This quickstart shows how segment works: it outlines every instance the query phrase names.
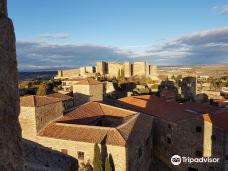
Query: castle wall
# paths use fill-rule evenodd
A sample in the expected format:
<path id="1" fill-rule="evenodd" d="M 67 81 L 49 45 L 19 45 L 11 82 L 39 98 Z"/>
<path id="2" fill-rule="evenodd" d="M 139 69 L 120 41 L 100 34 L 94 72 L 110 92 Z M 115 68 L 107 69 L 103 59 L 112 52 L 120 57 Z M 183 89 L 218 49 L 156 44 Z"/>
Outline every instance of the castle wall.
<path id="1" fill-rule="evenodd" d="M 101 62 L 97 62 L 96 65 L 96 73 L 98 73 L 102 75 L 104 75 L 108 73 L 107 63 L 102 61 Z"/>
<path id="2" fill-rule="evenodd" d="M 124 70 L 124 66 L 123 63 L 111 62 L 109 63 L 108 64 L 108 69 L 109 73 L 108 71 L 109 76 L 114 77 L 118 77 L 118 73 L 122 71 L 120 70 Z"/>
<path id="3" fill-rule="evenodd" d="M 59 69 L 58 74 L 55 78 L 69 78 L 78 77 L 80 74 L 80 69 L 72 69 L 70 70 L 60 70 Z"/>
<path id="4" fill-rule="evenodd" d="M 123 65 L 124 65 L 125 77 L 129 77 L 132 76 L 132 71 L 133 73 L 132 69 L 131 64 L 130 62 L 124 62 Z"/>
<path id="5" fill-rule="evenodd" d="M 138 76 L 145 75 L 146 75 L 146 66 L 145 62 L 134 62 L 133 67 L 133 71 L 134 75 L 140 75 Z"/>

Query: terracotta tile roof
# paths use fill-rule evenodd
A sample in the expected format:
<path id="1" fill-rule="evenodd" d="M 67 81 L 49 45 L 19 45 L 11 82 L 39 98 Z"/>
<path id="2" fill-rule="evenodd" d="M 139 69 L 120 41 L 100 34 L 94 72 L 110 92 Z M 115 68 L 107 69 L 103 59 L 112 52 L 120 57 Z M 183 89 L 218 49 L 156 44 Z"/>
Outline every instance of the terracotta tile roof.
<path id="1" fill-rule="evenodd" d="M 201 116 L 200 115 L 200 119 L 202 119 L 203 120 L 211 123 L 215 126 L 219 128 L 223 128 L 224 130 L 228 131 L 228 111 L 223 111 L 225 112 L 221 112 L 210 114 L 205 114 Z"/>
<path id="2" fill-rule="evenodd" d="M 59 99 L 51 97 L 41 96 L 29 95 L 31 96 L 24 96 L 20 98 L 20 106 L 25 107 L 38 107 L 54 103 L 62 101 Z"/>
<path id="3" fill-rule="evenodd" d="M 47 95 L 47 97 L 51 97 L 61 99 L 62 101 L 71 100 L 74 98 L 72 97 L 64 94 L 58 93 L 55 93 Z"/>
<path id="4" fill-rule="evenodd" d="M 207 112 L 216 109 L 208 107 L 208 105 L 203 105 L 194 103 L 179 104 L 178 102 L 174 101 L 167 102 L 165 99 L 159 98 L 155 96 L 146 95 L 144 96 L 133 96 L 120 99 L 119 99 L 115 102 L 121 106 L 121 107 L 130 109 L 131 110 L 137 111 L 153 116 L 163 119 L 168 121 L 175 122 L 182 120 L 184 120 L 198 116 Z"/>
<path id="5" fill-rule="evenodd" d="M 86 78 L 81 80 L 77 83 L 75 84 L 77 85 L 91 85 L 102 84 L 102 83 L 92 78 Z"/>
<path id="6" fill-rule="evenodd" d="M 98 117 L 106 115 L 107 116 L 125 117 L 133 115 L 136 113 L 131 111 L 107 105 L 96 102 L 89 102 L 72 111 L 66 115 L 64 116 L 59 120 L 57 121 L 67 121 L 79 119 L 85 118 L 87 119 L 91 118 L 92 120 L 95 119 L 90 117 Z"/>
<path id="7" fill-rule="evenodd" d="M 84 79 L 85 78 L 72 78 L 64 80 L 65 81 L 80 81 Z"/>
<path id="8" fill-rule="evenodd" d="M 58 120 L 48 125 L 43 131 L 39 133 L 39 136 L 45 136 L 45 137 L 61 139 L 75 141 L 93 143 L 104 143 L 112 145 L 121 146 L 126 146 L 128 143 L 140 141 L 142 140 L 144 136 L 148 136 L 148 129 L 151 130 L 152 126 L 152 117 L 119 108 L 114 107 L 102 104 L 95 102 L 91 102 L 84 105 L 64 116 Z M 71 121 L 77 119 L 88 119 L 91 117 L 98 117 L 104 115 L 115 116 L 127 118 L 123 123 L 116 127 L 103 127 L 99 126 L 83 125 L 71 123 L 67 123 L 67 121 Z M 123 114 L 120 113 L 123 112 Z"/>

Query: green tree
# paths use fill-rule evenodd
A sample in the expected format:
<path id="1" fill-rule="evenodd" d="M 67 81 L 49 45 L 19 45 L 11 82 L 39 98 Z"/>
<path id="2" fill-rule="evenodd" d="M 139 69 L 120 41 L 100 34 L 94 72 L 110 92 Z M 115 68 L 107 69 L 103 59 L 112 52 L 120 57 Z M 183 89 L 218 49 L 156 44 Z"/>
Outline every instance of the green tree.
<path id="1" fill-rule="evenodd" d="M 96 145 L 95 143 L 94 148 L 94 153 L 93 166 L 93 168 L 94 166 L 93 171 L 102 171 L 102 162 L 101 155 L 101 151 L 97 143 Z"/>
<path id="2" fill-rule="evenodd" d="M 106 157 L 105 164 L 105 171 L 112 171 L 112 168 L 110 162 L 110 156 L 109 158 L 110 155 Z"/>
<path id="3" fill-rule="evenodd" d="M 119 69 L 118 72 L 117 80 L 119 81 L 121 77 L 121 73 Z"/>
<path id="4" fill-rule="evenodd" d="M 47 84 L 45 83 L 41 83 L 38 88 L 37 93 L 36 91 L 36 95 L 41 96 L 45 96 L 47 93 Z"/>

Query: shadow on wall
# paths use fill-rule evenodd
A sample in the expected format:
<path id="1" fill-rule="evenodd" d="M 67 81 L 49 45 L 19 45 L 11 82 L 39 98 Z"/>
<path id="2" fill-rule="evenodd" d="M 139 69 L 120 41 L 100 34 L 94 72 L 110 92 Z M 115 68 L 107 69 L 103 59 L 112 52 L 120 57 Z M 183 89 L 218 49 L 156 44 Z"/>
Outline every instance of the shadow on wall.
<path id="1" fill-rule="evenodd" d="M 65 171 L 74 171 L 78 170 L 78 161 L 74 158 L 68 155 L 55 150 L 53 150 L 50 148 L 45 147 L 39 144 L 29 140 L 25 139 L 22 140 L 22 144 L 24 159 L 24 170 L 37 170 L 35 169 L 42 170 L 46 170 Z"/>
<path id="2" fill-rule="evenodd" d="M 86 95 L 81 93 L 76 92 L 78 93 L 75 93 L 73 94 L 74 98 L 74 106 L 78 106 L 86 103 L 90 101 L 91 96 L 90 95 Z"/>
<path id="3" fill-rule="evenodd" d="M 103 170 L 106 170 L 107 164 L 107 160 L 109 161 L 110 165 L 112 171 L 115 171 L 115 168 L 113 158 L 111 154 L 109 154 L 108 155 L 106 142 L 107 138 L 107 134 L 102 141 L 101 144 L 101 154 L 102 166 Z"/>

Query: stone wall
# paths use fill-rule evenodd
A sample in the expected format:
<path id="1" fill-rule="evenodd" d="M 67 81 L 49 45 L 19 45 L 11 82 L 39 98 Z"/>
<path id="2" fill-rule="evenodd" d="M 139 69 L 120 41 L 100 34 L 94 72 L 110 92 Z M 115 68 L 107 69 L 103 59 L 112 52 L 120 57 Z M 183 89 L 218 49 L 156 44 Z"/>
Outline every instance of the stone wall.
<path id="1" fill-rule="evenodd" d="M 143 135 L 139 140 L 139 137 L 136 138 L 138 139 L 134 139 L 130 141 L 132 143 L 128 143 L 127 153 L 128 155 L 127 162 L 128 160 L 127 166 L 129 171 L 147 171 L 151 170 L 150 166 L 153 159 L 153 144 L 152 123 L 151 126 L 151 130 L 148 130 L 147 135 Z M 146 138 L 141 138 L 144 137 Z"/>
<path id="2" fill-rule="evenodd" d="M 90 101 L 103 101 L 104 91 L 104 85 L 102 82 L 101 84 L 91 85 L 90 86 L 90 92 L 91 98 L 90 96 Z"/>
<path id="3" fill-rule="evenodd" d="M 56 79 L 61 78 L 71 78 L 76 77 L 80 75 L 80 69 L 72 69 L 70 70 L 60 70 L 58 71 L 58 75 L 55 77 Z"/>
<path id="4" fill-rule="evenodd" d="M 35 108 L 36 107 L 21 107 L 21 111 L 20 114 L 19 119 L 22 129 L 22 134 L 23 138 L 32 139 L 36 136 L 38 132 L 46 126 L 52 121 L 62 116 L 63 114 L 63 110 L 64 110 L 62 102 L 61 101 L 56 103 L 55 103 L 39 107 Z"/>
<path id="5" fill-rule="evenodd" d="M 67 140 L 56 139 L 44 137 L 37 136 L 35 140 L 37 142 L 42 145 L 53 149 L 61 152 L 63 149 L 69 155 L 77 159 L 78 159 L 79 165 L 80 166 L 84 163 L 86 164 L 88 161 L 91 165 L 93 164 L 94 150 L 94 143 L 78 142 Z M 115 167 L 115 171 L 126 171 L 126 148 L 124 147 L 108 145 L 106 145 L 107 150 L 107 154 L 111 154 L 112 155 Z M 78 156 L 78 152 L 84 152 L 84 159 L 79 159 Z M 100 147 L 101 149 L 101 145 L 99 145 Z"/>
<path id="6" fill-rule="evenodd" d="M 133 74 L 135 75 L 139 75 L 139 76 L 147 74 L 146 73 L 146 63 L 144 62 L 135 62 L 133 68 Z"/>
<path id="7" fill-rule="evenodd" d="M 211 154 L 211 157 L 218 157 L 222 160 L 222 153 L 223 155 L 222 148 L 223 144 L 222 131 L 214 127 L 212 131 L 208 130 L 209 124 L 205 123 L 199 119 L 195 119 L 179 122 L 181 123 L 174 123 L 160 120 L 156 118 L 155 127 L 155 147 L 154 145 L 155 152 L 155 156 L 158 158 L 173 170 L 176 171 L 188 171 L 189 167 L 197 169 L 200 171 L 207 171 L 209 170 L 214 171 L 221 170 L 221 163 L 217 164 L 210 163 L 204 164 L 206 163 L 191 163 L 193 164 L 185 163 L 181 163 L 180 165 L 173 167 L 175 166 L 171 164 L 170 160 L 173 155 L 180 155 L 178 156 L 197 158 L 196 153 L 201 151 L 202 156 L 207 157 Z M 211 141 L 211 135 L 215 135 L 217 141 Z"/>
<path id="8" fill-rule="evenodd" d="M 120 70 L 124 70 L 124 66 L 123 63 L 111 62 L 109 63 L 108 64 L 108 70 L 109 72 L 108 73 L 110 77 L 118 77 L 118 73 L 122 71 Z"/>
<path id="9" fill-rule="evenodd" d="M 102 82 L 101 84 L 89 85 L 74 85 L 73 87 L 74 101 L 74 105 L 77 106 L 86 103 L 90 101 L 103 101 L 104 91 L 104 86 Z"/>
<path id="10" fill-rule="evenodd" d="M 2 80 L 0 86 L 1 91 L 0 96 L 0 145 L 0 151 L 1 149 L 0 158 L 0 170 L 22 171 L 23 167 L 23 157 L 21 145 L 21 129 L 18 121 L 19 109 L 18 79 L 17 70 L 16 52 L 15 41 L 15 36 L 14 29 L 12 21 L 8 18 L 7 9 L 7 4 L 6 0 L 0 0 L 0 67 L 0 79 Z"/>
<path id="11" fill-rule="evenodd" d="M 36 136 L 37 132 L 36 127 L 35 112 L 35 108 L 33 107 L 21 107 L 21 111 L 19 117 L 19 121 L 21 125 L 22 131 L 22 136 L 23 138 L 32 139 Z"/>
<path id="12" fill-rule="evenodd" d="M 89 102 L 90 96 L 90 90 L 89 85 L 74 85 L 73 88 L 74 104 L 76 106 L 83 104 L 87 102 Z"/>

